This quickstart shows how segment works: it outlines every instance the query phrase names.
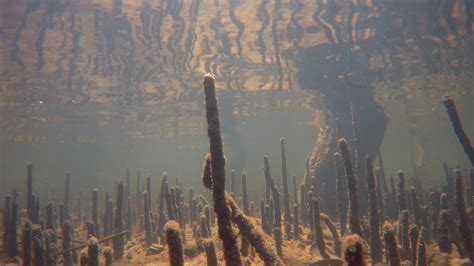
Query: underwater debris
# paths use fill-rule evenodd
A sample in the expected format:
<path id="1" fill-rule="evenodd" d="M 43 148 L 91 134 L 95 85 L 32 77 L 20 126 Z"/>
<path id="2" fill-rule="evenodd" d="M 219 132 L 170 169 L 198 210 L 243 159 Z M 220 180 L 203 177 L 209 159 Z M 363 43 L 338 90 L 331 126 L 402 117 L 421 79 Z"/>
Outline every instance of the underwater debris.
<path id="1" fill-rule="evenodd" d="M 293 232 L 294 240 L 299 240 L 300 238 L 300 232 L 299 219 L 298 210 L 298 206 L 299 205 L 295 204 L 293 206 L 293 226 Z"/>
<path id="2" fill-rule="evenodd" d="M 14 192 L 13 195 L 11 202 L 11 211 L 9 217 L 8 227 L 5 229 L 9 231 L 8 236 L 8 242 L 7 249 L 9 258 L 14 258 L 18 256 L 19 255 L 18 246 L 17 232 L 18 220 L 19 217 L 18 212 L 18 206 L 16 192 Z"/>
<path id="3" fill-rule="evenodd" d="M 377 192 L 374 172 L 371 161 L 370 156 L 366 155 L 366 163 L 367 181 L 369 193 L 369 231 L 370 253 L 372 263 L 377 263 L 382 261 L 382 246 L 380 232 L 379 213 L 378 206 L 378 200 L 382 200 L 377 198 Z"/>
<path id="4" fill-rule="evenodd" d="M 409 231 L 409 214 L 408 210 L 402 210 L 400 215 L 399 226 L 399 227 L 401 238 L 400 237 L 401 242 L 401 246 L 402 246 L 400 255 L 401 255 L 402 260 L 405 260 L 409 258 L 410 254 L 410 250 Z"/>
<path id="5" fill-rule="evenodd" d="M 277 227 L 274 227 L 273 230 L 273 234 L 275 242 L 276 249 L 279 256 L 282 257 L 283 257 L 282 241 L 282 235 L 281 228 Z"/>
<path id="6" fill-rule="evenodd" d="M 246 173 L 242 173 L 242 179 L 241 177 L 242 183 L 242 201 L 243 211 L 245 215 L 250 215 L 249 211 L 249 207 L 247 189 L 247 177 Z M 241 235 L 241 252 L 243 256 L 248 256 L 249 252 L 249 248 L 250 246 L 248 241 L 247 238 Z"/>
<path id="7" fill-rule="evenodd" d="M 97 238 L 93 237 L 92 236 L 89 240 L 88 244 L 87 255 L 87 262 L 88 266 L 98 266 L 99 264 L 99 249 L 98 242 Z"/>
<path id="8" fill-rule="evenodd" d="M 236 173 L 235 169 L 233 169 L 231 170 L 230 187 L 230 192 L 235 195 L 236 191 L 236 176 L 235 172 Z"/>
<path id="9" fill-rule="evenodd" d="M 104 256 L 105 265 L 107 266 L 111 266 L 113 262 L 113 249 L 109 247 L 104 247 L 106 248 L 103 248 L 102 252 Z"/>
<path id="10" fill-rule="evenodd" d="M 175 220 L 170 220 L 165 224 L 164 228 L 167 246 L 168 246 L 169 262 L 171 266 L 180 266 L 184 265 L 183 246 L 181 236 L 181 232 L 179 224 Z"/>
<path id="11" fill-rule="evenodd" d="M 46 248 L 42 229 L 40 225 L 36 224 L 35 223 L 32 227 L 33 252 L 33 265 L 45 265 L 46 261 Z"/>
<path id="12" fill-rule="evenodd" d="M 416 255 L 417 253 L 416 262 L 415 266 L 428 266 L 428 261 L 427 257 L 426 244 L 424 238 L 426 231 L 424 227 L 423 226 L 420 230 L 418 241 L 417 245 L 411 248 L 415 248 L 416 246 Z"/>
<path id="13" fill-rule="evenodd" d="M 151 187 L 151 177 L 149 176 L 147 176 L 146 181 L 146 190 L 148 193 L 149 206 L 151 210 L 153 208 L 151 199 L 152 197 L 151 190 L 152 192 Z"/>
<path id="14" fill-rule="evenodd" d="M 454 130 L 463 148 L 463 149 L 470 161 L 471 165 L 474 165 L 474 150 L 468 137 L 465 132 L 458 114 L 455 103 L 451 97 L 447 95 L 443 96 L 443 103 L 445 107 L 451 122 Z"/>
<path id="15" fill-rule="evenodd" d="M 275 252 L 274 247 L 271 242 L 273 242 L 266 234 L 259 230 L 254 221 L 243 213 L 233 199 L 229 196 L 226 197 L 232 212 L 232 222 L 237 225 L 242 235 L 248 239 L 250 244 L 254 248 L 257 253 L 267 265 L 274 265 L 272 264 L 283 265 Z"/>
<path id="16" fill-rule="evenodd" d="M 359 235 L 355 234 L 345 235 L 342 240 L 343 252 L 343 258 L 346 265 L 350 266 L 363 265 L 367 265 L 365 258 L 366 255 L 364 246 L 363 241 Z"/>
<path id="17" fill-rule="evenodd" d="M 29 219 L 36 223 L 39 221 L 34 221 L 33 218 L 33 212 L 32 210 L 34 202 L 33 201 L 33 164 L 28 164 L 27 167 L 27 186 L 26 190 L 27 192 L 26 205 L 28 216 Z"/>
<path id="18" fill-rule="evenodd" d="M 111 198 L 107 198 L 109 199 L 106 199 L 106 207 L 104 217 L 104 224 L 107 224 L 107 233 L 103 235 L 107 236 L 111 235 L 113 231 L 114 226 L 113 211 L 113 202 Z"/>
<path id="19" fill-rule="evenodd" d="M 218 264 L 218 262 L 215 247 L 214 242 L 211 240 L 213 239 L 205 239 L 202 244 L 205 250 L 207 259 L 207 265 L 210 266 L 217 266 Z"/>
<path id="20" fill-rule="evenodd" d="M 301 210 L 302 222 L 303 226 L 306 226 L 307 224 L 306 207 L 306 198 L 307 196 L 305 186 L 306 185 L 302 184 L 300 186 L 300 192 Z"/>
<path id="21" fill-rule="evenodd" d="M 350 154 L 348 149 L 346 140 L 342 137 L 339 141 L 339 146 L 343 160 L 346 178 L 348 192 L 349 198 L 349 226 L 351 234 L 357 234 L 361 237 L 363 235 L 360 221 L 358 203 L 358 195 L 357 182 L 351 161 Z"/>
<path id="22" fill-rule="evenodd" d="M 205 215 L 201 215 L 200 218 L 199 229 L 200 227 L 200 236 L 206 238 L 210 237 L 210 230 L 206 221 L 206 217 Z"/>
<path id="23" fill-rule="evenodd" d="M 98 189 L 93 189 L 92 192 L 92 215 L 93 233 L 94 236 L 99 237 L 99 226 L 98 219 L 99 215 L 98 198 L 99 193 Z"/>
<path id="24" fill-rule="evenodd" d="M 449 217 L 448 219 L 449 214 L 447 210 L 444 209 L 440 211 L 440 218 L 438 229 L 438 243 L 439 249 L 441 252 L 450 253 L 451 251 L 451 242 L 448 229 Z"/>
<path id="25" fill-rule="evenodd" d="M 321 220 L 323 220 L 330 231 L 332 235 L 334 242 L 334 252 L 335 252 L 337 256 L 341 256 L 341 242 L 337 229 L 336 225 L 331 220 L 329 216 L 323 213 L 321 213 L 320 216 Z"/>
<path id="26" fill-rule="evenodd" d="M 409 236 L 411 248 L 411 252 L 410 257 L 411 262 L 415 265 L 417 261 L 417 249 L 419 238 L 419 234 L 418 227 L 415 225 L 411 226 L 410 227 L 409 232 Z"/>
<path id="27" fill-rule="evenodd" d="M 11 200 L 10 196 L 6 196 L 4 200 L 5 205 L 3 209 L 3 215 L 2 213 L 3 223 L 3 228 L 7 229 L 9 228 L 11 223 L 10 219 L 11 213 Z M 3 230 L 3 246 L 6 247 L 7 247 L 10 241 L 10 237 L 11 231 L 9 230 Z"/>
<path id="28" fill-rule="evenodd" d="M 341 165 L 341 156 L 339 153 L 335 153 L 334 156 L 335 165 L 336 187 L 336 192 L 338 216 L 340 224 L 341 235 L 346 235 L 347 210 L 347 193 L 345 183 L 343 176 L 343 171 Z"/>
<path id="29" fill-rule="evenodd" d="M 264 205 L 266 204 L 262 198 L 260 208 L 261 214 L 260 212 L 261 223 L 261 227 L 264 232 L 268 234 L 269 234 L 269 229 L 270 227 L 268 219 L 266 209 L 269 207 Z"/>
<path id="30" fill-rule="evenodd" d="M 285 224 L 290 224 L 291 222 L 291 216 L 289 200 L 288 178 L 287 165 L 285 146 L 285 138 L 281 137 L 280 140 L 281 162 L 281 171 L 283 187 L 283 191 L 284 213 L 284 220 Z"/>
<path id="31" fill-rule="evenodd" d="M 114 229 L 114 233 L 122 232 L 123 230 L 123 219 L 122 215 L 123 207 L 124 187 L 122 182 L 119 182 L 118 186 L 117 187 L 117 195 L 115 215 Z M 117 261 L 117 259 L 121 259 L 123 258 L 124 246 L 124 240 L 123 235 L 119 235 L 113 238 L 113 243 L 114 257 Z"/>
<path id="32" fill-rule="evenodd" d="M 411 186 L 409 189 L 409 193 L 411 200 L 413 212 L 414 220 L 418 227 L 422 225 L 422 220 L 423 220 L 420 207 L 418 201 L 417 192 L 415 188 L 416 187 Z"/>
<path id="33" fill-rule="evenodd" d="M 126 216 L 125 223 L 125 229 L 129 232 L 126 237 L 127 241 L 130 240 L 131 240 L 131 236 L 133 233 L 133 221 L 132 201 L 131 197 L 127 197 L 126 205 L 125 210 L 125 218 Z"/>
<path id="34" fill-rule="evenodd" d="M 143 192 L 144 212 L 144 219 L 145 233 L 145 237 L 147 246 L 150 246 L 153 242 L 151 226 L 150 215 L 150 210 L 148 196 L 148 192 L 146 191 Z"/>
<path id="35" fill-rule="evenodd" d="M 384 183 L 385 183 L 385 178 L 381 169 L 380 168 L 376 168 L 375 167 L 374 172 L 376 183 L 376 191 L 377 199 L 379 214 L 379 222 L 384 217 L 386 217 L 385 212 L 384 192 L 382 192 L 382 188 Z M 386 183 L 385 185 L 385 190 L 386 188 Z"/>
<path id="36" fill-rule="evenodd" d="M 26 266 L 31 266 L 32 264 L 32 225 L 30 221 L 26 220 L 23 226 L 22 231 L 22 245 L 23 265 Z"/>
<path id="37" fill-rule="evenodd" d="M 326 245 L 323 238 L 323 231 L 321 225 L 320 211 L 319 200 L 315 198 L 313 198 L 311 202 L 312 204 L 315 233 L 315 240 L 320 253 L 323 258 L 325 259 L 329 258 L 329 256 L 326 251 Z"/>
<path id="38" fill-rule="evenodd" d="M 387 262 L 388 262 L 390 266 L 399 266 L 400 264 L 400 256 L 399 252 L 396 238 L 392 225 L 387 221 L 386 221 L 383 226 L 383 232 L 385 244 L 385 248 L 388 254 L 387 258 Z"/>
<path id="39" fill-rule="evenodd" d="M 134 196 L 135 198 L 136 212 L 136 216 L 139 217 L 142 215 L 143 215 L 143 206 L 141 202 L 141 200 L 139 200 L 140 195 L 143 191 L 142 192 L 141 179 L 141 174 L 140 170 L 137 170 L 136 183 L 136 191 Z M 162 195 L 160 193 L 160 204 Z"/>
<path id="40" fill-rule="evenodd" d="M 69 216 L 70 215 L 69 210 L 70 188 L 70 181 L 71 177 L 69 172 L 67 173 L 66 174 L 65 184 L 64 197 L 64 204 L 63 202 L 64 208 L 64 214 L 63 218 L 67 219 Z M 64 219 L 60 224 L 62 225 L 64 223 Z"/>
<path id="41" fill-rule="evenodd" d="M 455 180 L 455 192 L 456 198 L 455 196 L 456 209 L 459 216 L 459 233 L 460 233 L 463 245 L 462 248 L 463 252 L 463 256 L 469 257 L 474 262 L 474 254 L 472 242 L 472 236 L 470 227 L 469 216 L 467 212 L 464 193 L 465 189 L 464 185 L 462 181 L 461 171 L 457 168 L 454 172 Z"/>
<path id="42" fill-rule="evenodd" d="M 208 127 L 208 134 L 210 145 L 210 165 L 212 184 L 212 192 L 214 203 L 214 210 L 217 214 L 218 228 L 218 234 L 223 243 L 224 257 L 227 265 L 241 265 L 241 259 L 237 244 L 235 232 L 233 232 L 230 217 L 230 213 L 225 198 L 225 162 L 222 139 L 220 131 L 220 125 L 219 114 L 215 92 L 214 79 L 212 75 L 208 74 L 204 76 L 203 85 L 206 98 L 206 115 Z"/>
<path id="43" fill-rule="evenodd" d="M 69 250 L 72 246 L 71 247 L 73 229 L 69 220 L 66 220 L 62 226 L 62 246 L 63 250 Z M 73 265 L 72 254 L 71 252 L 64 252 L 63 255 L 64 261 L 64 265 L 67 266 L 71 266 Z"/>
<path id="44" fill-rule="evenodd" d="M 429 193 L 430 213 L 430 218 L 431 222 L 430 226 L 431 234 L 432 235 L 434 240 L 438 239 L 438 225 L 440 218 L 439 219 L 440 213 L 440 199 L 438 195 L 438 194 L 433 191 Z"/>
<path id="45" fill-rule="evenodd" d="M 405 174 L 403 171 L 399 170 L 397 174 L 398 178 L 397 189 L 398 193 L 397 195 L 399 210 L 401 213 L 403 210 L 407 210 L 407 199 L 405 189 Z"/>
<path id="46" fill-rule="evenodd" d="M 176 220 L 176 217 L 173 204 L 172 197 L 170 191 L 170 190 L 168 187 L 168 182 L 166 181 L 164 181 L 163 186 L 163 190 L 165 195 L 164 197 L 166 204 L 167 209 L 168 219 L 172 220 Z"/>
<path id="47" fill-rule="evenodd" d="M 164 244 L 164 241 L 163 230 L 165 222 L 166 222 L 164 212 L 165 206 L 165 202 L 168 203 L 168 200 L 165 198 L 168 192 L 167 185 L 167 174 L 163 172 L 161 179 L 160 191 L 159 200 L 158 218 L 159 218 L 157 227 L 155 231 L 155 237 L 160 240 L 160 244 Z"/>

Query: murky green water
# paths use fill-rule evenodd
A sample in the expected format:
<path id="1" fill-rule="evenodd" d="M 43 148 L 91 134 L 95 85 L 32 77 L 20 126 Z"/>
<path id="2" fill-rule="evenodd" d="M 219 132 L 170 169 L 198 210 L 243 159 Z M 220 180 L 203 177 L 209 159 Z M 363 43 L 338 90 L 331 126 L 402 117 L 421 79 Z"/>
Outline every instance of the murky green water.
<path id="1" fill-rule="evenodd" d="M 70 171 L 78 190 L 93 187 L 110 188 L 118 178 L 123 178 L 126 167 L 158 179 L 161 172 L 168 172 L 172 180 L 176 178 L 198 187 L 202 158 L 208 150 L 200 79 L 207 71 L 216 75 L 228 169 L 248 170 L 252 193 L 259 193 L 262 186 L 262 156 L 269 153 L 274 174 L 278 178 L 280 159 L 278 141 L 281 136 L 286 137 L 290 173 L 303 176 L 305 158 L 312 153 L 320 129 L 333 128 L 335 118 L 340 118 L 343 136 L 352 140 L 351 116 L 347 91 L 351 89 L 354 110 L 361 144 L 360 153 L 375 156 L 380 148 L 389 174 L 401 169 L 428 182 L 442 180 L 441 163 L 464 166 L 469 164 L 452 131 L 440 99 L 446 92 L 454 97 L 467 132 L 472 137 L 474 133 L 473 83 L 474 47 L 472 1 L 278 1 L 190 1 L 0 1 L 0 172 L 3 193 L 24 183 L 26 162 L 33 162 L 40 190 L 61 186 L 65 172 Z M 323 171 L 326 179 L 332 175 Z"/>

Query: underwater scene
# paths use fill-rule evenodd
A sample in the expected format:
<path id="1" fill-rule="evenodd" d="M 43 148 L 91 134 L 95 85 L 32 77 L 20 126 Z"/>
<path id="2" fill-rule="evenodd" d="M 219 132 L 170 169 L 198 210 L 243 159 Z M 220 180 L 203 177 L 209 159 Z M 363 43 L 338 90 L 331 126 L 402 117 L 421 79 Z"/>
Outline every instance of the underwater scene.
<path id="1" fill-rule="evenodd" d="M 0 265 L 232 265 L 310 265 L 314 266 L 365 265 L 474 265 L 474 105 L 474 0 L 0 0 L 0 221 Z"/>

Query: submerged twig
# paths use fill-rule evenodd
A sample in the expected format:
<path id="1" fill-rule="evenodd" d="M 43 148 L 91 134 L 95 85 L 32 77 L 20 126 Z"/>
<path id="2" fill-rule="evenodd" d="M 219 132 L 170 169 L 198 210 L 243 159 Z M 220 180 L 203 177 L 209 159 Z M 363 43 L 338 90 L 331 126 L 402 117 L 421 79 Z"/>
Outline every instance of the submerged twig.
<path id="1" fill-rule="evenodd" d="M 443 97 L 443 103 L 449 116 L 451 122 L 454 130 L 462 146 L 472 165 L 474 165 L 474 151 L 470 141 L 467 135 L 464 130 L 456 108 L 456 106 L 452 98 L 447 95 Z"/>

